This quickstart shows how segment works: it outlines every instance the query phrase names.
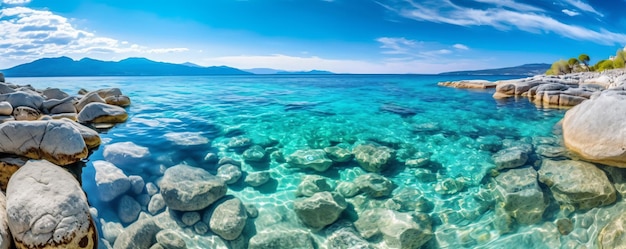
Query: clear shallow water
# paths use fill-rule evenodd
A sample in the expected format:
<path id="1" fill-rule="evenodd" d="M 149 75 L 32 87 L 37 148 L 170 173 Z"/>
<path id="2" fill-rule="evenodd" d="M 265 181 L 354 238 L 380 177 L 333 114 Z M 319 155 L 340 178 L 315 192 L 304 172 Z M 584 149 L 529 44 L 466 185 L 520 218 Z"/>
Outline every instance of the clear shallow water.
<path id="1" fill-rule="evenodd" d="M 208 152 L 242 161 L 241 154 L 226 148 L 231 136 L 247 136 L 257 143 L 275 142 L 285 156 L 299 149 L 322 148 L 339 143 L 375 142 L 395 149 L 399 160 L 394 169 L 381 173 L 398 185 L 394 194 L 405 188 L 416 189 L 435 206 L 429 213 L 433 220 L 435 236 L 426 247 L 496 247 L 509 235 L 501 236 L 489 226 L 494 216 L 493 208 L 483 209 L 473 196 L 485 188 L 485 178 L 493 167 L 492 151 L 481 149 L 481 139 L 488 136 L 511 141 L 553 136 L 553 128 L 565 112 L 560 110 L 539 110 L 526 100 L 497 102 L 491 97 L 493 90 L 477 91 L 438 87 L 436 82 L 464 79 L 468 77 L 445 76 L 335 75 L 331 76 L 227 76 L 205 77 L 106 77 L 84 78 L 11 78 L 12 83 L 33 85 L 37 88 L 57 87 L 73 95 L 81 88 L 92 90 L 117 86 L 132 99 L 128 121 L 102 134 L 103 145 L 90 156 L 90 161 L 103 160 L 102 150 L 108 143 L 129 142 L 150 148 L 150 156 L 139 165 L 118 165 L 127 175 L 138 174 L 147 182 L 157 182 L 164 168 L 183 163 L 202 168 L 215 174 L 217 165 L 203 161 Z M 294 194 L 301 177 L 307 174 L 318 174 L 334 180 L 351 181 L 365 172 L 353 161 L 335 166 L 323 173 L 294 169 L 273 160 L 265 165 L 241 165 L 244 172 L 268 170 L 276 181 L 261 188 L 246 187 L 242 181 L 229 189 L 228 193 L 237 196 L 246 204 L 254 204 L 259 210 L 259 217 L 254 220 L 257 232 L 278 223 L 291 227 L 303 228 L 293 210 Z M 83 171 L 83 183 L 91 205 L 98 209 L 99 217 L 106 221 L 118 221 L 116 203 L 104 203 L 98 200 L 94 180 L 95 173 L 91 161 Z M 416 169 L 403 166 L 403 161 L 410 158 L 419 151 L 431 154 L 431 171 L 438 180 L 434 182 L 426 182 L 416 178 Z M 436 191 L 437 184 L 447 178 L 463 182 L 463 188 L 447 195 Z M 392 113 L 384 108 L 402 109 L 410 114 Z M 324 233 L 314 233 L 323 248 Z M 465 230 L 469 239 L 459 238 L 459 231 Z M 481 77 L 488 80 L 514 78 L 509 77 Z M 383 206 L 384 199 L 370 205 Z M 519 234 L 528 231 L 520 227 Z"/>

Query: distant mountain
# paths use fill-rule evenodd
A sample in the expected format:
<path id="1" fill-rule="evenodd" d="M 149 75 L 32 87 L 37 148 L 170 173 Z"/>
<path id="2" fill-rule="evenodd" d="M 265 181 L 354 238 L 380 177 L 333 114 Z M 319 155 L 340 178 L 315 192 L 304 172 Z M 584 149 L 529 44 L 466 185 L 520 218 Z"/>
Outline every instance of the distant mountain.
<path id="1" fill-rule="evenodd" d="M 310 71 L 280 71 L 276 73 L 278 74 L 334 74 L 333 72 L 320 70 L 312 70 Z"/>
<path id="2" fill-rule="evenodd" d="M 194 63 L 188 62 L 184 62 L 186 63 L 179 64 L 182 65 L 192 67 L 204 67 L 199 65 L 198 65 Z"/>
<path id="3" fill-rule="evenodd" d="M 492 69 L 479 70 L 467 71 L 459 71 L 440 73 L 440 75 L 527 75 L 531 76 L 535 75 L 544 74 L 551 66 L 551 64 L 541 63 L 534 64 L 525 64 L 520 66 Z"/>
<path id="4" fill-rule="evenodd" d="M 281 71 L 281 70 L 272 69 L 268 68 L 253 68 L 251 69 L 243 69 L 244 71 L 255 74 L 275 74 Z"/>
<path id="5" fill-rule="evenodd" d="M 251 73 L 234 68 L 223 66 L 202 67 L 153 61 L 145 58 L 128 58 L 117 62 L 107 61 L 102 61 L 89 58 L 85 58 L 77 61 L 67 57 L 60 57 L 56 58 L 44 58 L 28 63 L 16 66 L 8 69 L 0 70 L 8 77 L 33 77 L 56 76 L 180 76 L 203 75 L 245 75 Z"/>
<path id="6" fill-rule="evenodd" d="M 252 69 L 244 69 L 244 72 L 245 71 L 256 74 L 334 74 L 333 72 L 320 70 L 302 71 L 287 71 L 268 68 L 254 68 Z"/>

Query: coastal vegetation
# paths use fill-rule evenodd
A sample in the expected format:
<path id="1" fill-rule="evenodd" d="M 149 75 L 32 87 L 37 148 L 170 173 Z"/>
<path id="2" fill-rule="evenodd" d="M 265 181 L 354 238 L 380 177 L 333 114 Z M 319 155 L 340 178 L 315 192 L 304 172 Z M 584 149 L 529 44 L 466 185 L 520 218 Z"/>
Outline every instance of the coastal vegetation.
<path id="1" fill-rule="evenodd" d="M 605 70 L 625 68 L 626 54 L 626 46 L 624 49 L 620 49 L 617 51 L 615 56 L 612 56 L 607 59 L 601 60 L 592 66 L 589 66 L 590 58 L 587 54 L 580 54 L 577 59 L 573 57 L 567 60 L 562 59 L 555 62 L 552 65 L 545 73 L 547 75 L 562 75 L 572 73 L 586 72 L 593 71 L 601 72 Z"/>

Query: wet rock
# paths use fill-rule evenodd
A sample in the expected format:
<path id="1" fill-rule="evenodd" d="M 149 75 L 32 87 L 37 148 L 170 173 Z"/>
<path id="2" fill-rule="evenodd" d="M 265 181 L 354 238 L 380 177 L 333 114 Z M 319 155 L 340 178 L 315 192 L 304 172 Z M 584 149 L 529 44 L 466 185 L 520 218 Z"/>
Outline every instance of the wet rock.
<path id="1" fill-rule="evenodd" d="M 78 122 L 85 123 L 120 123 L 125 122 L 128 117 L 128 115 L 124 109 L 120 107 L 103 103 L 90 103 L 85 106 L 79 113 L 77 118 Z"/>
<path id="2" fill-rule="evenodd" d="M 70 125 L 63 121 L 34 121 L 30 122 L 9 122 L 0 124 L 0 142 L 0 152 L 24 156 L 33 159 L 45 159 L 58 165 L 68 165 L 79 161 L 87 156 L 87 147 L 80 133 Z"/>
<path id="3" fill-rule="evenodd" d="M 209 226 L 205 223 L 201 221 L 195 223 L 193 227 L 194 231 L 195 232 L 200 235 L 202 235 L 206 234 L 209 230 Z"/>
<path id="4" fill-rule="evenodd" d="M 132 194 L 133 193 L 137 195 L 141 194 L 143 192 L 145 185 L 145 183 L 142 177 L 137 175 L 132 175 L 127 178 L 130 180 Z"/>
<path id="5" fill-rule="evenodd" d="M 233 184 L 237 182 L 241 178 L 242 174 L 242 172 L 240 168 L 234 165 L 230 164 L 226 164 L 219 167 L 217 171 L 217 175 L 216 176 L 222 179 L 228 184 Z"/>
<path id="6" fill-rule="evenodd" d="M 158 187 L 153 183 L 151 182 L 149 182 L 145 184 L 146 192 L 151 196 L 152 196 L 158 193 L 159 191 Z"/>
<path id="7" fill-rule="evenodd" d="M 387 248 L 418 248 L 427 243 L 432 237 L 432 233 L 430 220 L 417 220 L 409 214 L 399 212 L 391 210 L 378 208 L 364 211 L 363 213 L 359 214 L 359 218 L 354 224 L 357 229 L 364 238 L 368 239 L 381 234 Z"/>
<path id="8" fill-rule="evenodd" d="M 339 146 L 333 146 L 324 148 L 324 152 L 325 151 L 327 156 L 333 161 L 341 163 L 350 161 L 353 157 L 353 155 L 349 149 L 344 147 L 347 147 L 347 145 L 343 147 L 341 146 L 337 145 Z"/>
<path id="9" fill-rule="evenodd" d="M 507 148 L 499 151 L 495 154 L 492 157 L 496 166 L 496 169 L 500 170 L 514 168 L 524 165 L 528 160 L 528 156 L 527 152 L 523 149 L 518 147 L 513 147 L 511 148 Z"/>
<path id="10" fill-rule="evenodd" d="M 104 104 L 106 103 L 103 98 L 100 97 L 97 93 L 98 92 L 89 92 L 74 104 L 77 111 L 78 112 L 79 112 L 84 109 L 85 106 L 91 103 L 100 103 Z"/>
<path id="11" fill-rule="evenodd" d="M 247 184 L 253 187 L 257 187 L 262 185 L 268 182 L 271 178 L 270 173 L 267 171 L 262 171 L 258 172 L 252 172 L 247 174 L 244 181 Z"/>
<path id="12" fill-rule="evenodd" d="M 297 187 L 296 193 L 296 197 L 307 196 L 305 197 L 310 197 L 319 192 L 332 191 L 332 187 L 329 183 L 327 178 L 316 175 L 305 175 L 302 179 L 300 183 Z"/>
<path id="13" fill-rule="evenodd" d="M 378 146 L 370 144 L 366 144 L 362 145 L 356 146 L 353 150 L 354 155 L 356 160 L 362 168 L 369 172 L 380 172 L 386 169 L 394 156 L 395 152 L 391 149 L 387 147 L 383 146 Z"/>
<path id="14" fill-rule="evenodd" d="M 181 216 L 181 220 L 185 225 L 189 226 L 193 226 L 196 223 L 201 220 L 201 216 L 199 212 L 186 212 Z"/>
<path id="15" fill-rule="evenodd" d="M 564 147 L 558 146 L 542 145 L 538 145 L 536 148 L 536 153 L 544 157 L 553 158 L 565 157 L 569 155 L 569 154 L 568 150 Z"/>
<path id="16" fill-rule="evenodd" d="M 250 138 L 239 136 L 235 137 L 232 137 L 229 141 L 227 145 L 227 146 L 229 149 L 238 150 L 244 150 L 252 145 L 252 141 Z"/>
<path id="17" fill-rule="evenodd" d="M 463 190 L 465 186 L 465 181 L 461 178 L 446 178 L 441 181 L 437 182 L 434 189 L 436 193 L 443 195 L 448 195 L 455 194 Z"/>
<path id="18" fill-rule="evenodd" d="M 364 193 L 366 195 L 374 198 L 390 196 L 392 192 L 396 186 L 394 185 L 392 181 L 380 175 L 372 173 L 368 173 L 357 177 L 354 181 L 360 193 Z"/>
<path id="19" fill-rule="evenodd" d="M 108 104 L 117 106 L 124 107 L 130 106 L 131 102 L 130 98 L 127 96 L 121 95 L 117 95 L 119 96 L 109 96 L 105 98 L 104 99 L 105 103 Z"/>
<path id="20" fill-rule="evenodd" d="M 342 181 L 337 184 L 335 190 L 345 198 L 350 198 L 356 196 L 359 192 L 359 188 L 355 183 L 351 182 L 344 182 Z"/>
<path id="21" fill-rule="evenodd" d="M 111 201 L 117 197 L 127 192 L 131 187 L 131 183 L 128 177 L 125 175 L 123 171 L 114 165 L 105 161 L 99 160 L 93 162 L 93 166 L 95 170 L 95 180 L 100 200 L 107 202 Z"/>
<path id="22" fill-rule="evenodd" d="M 178 233 L 173 230 L 167 229 L 169 230 L 163 230 L 157 233 L 156 236 L 156 240 L 163 248 L 168 249 L 183 249 L 187 248 L 185 241 L 184 241 Z"/>
<path id="23" fill-rule="evenodd" d="M 103 151 L 103 155 L 106 161 L 110 162 L 116 165 L 134 165 L 139 164 L 146 158 L 150 155 L 150 153 L 147 147 L 140 146 L 135 144 L 131 142 L 121 142 L 117 143 L 106 145 Z"/>
<path id="24" fill-rule="evenodd" d="M 121 223 L 115 222 L 108 222 L 104 219 L 100 219 L 102 234 L 103 238 L 105 239 L 111 243 L 114 243 L 118 236 L 123 232 L 124 228 Z"/>
<path id="25" fill-rule="evenodd" d="M 319 229 L 331 224 L 338 219 L 339 215 L 346 209 L 347 205 L 344 198 L 336 193 L 326 192 L 319 192 L 307 198 L 296 199 L 294 202 L 294 211 L 304 224 L 315 229 Z"/>
<path id="26" fill-rule="evenodd" d="M 252 237 L 249 242 L 249 249 L 258 249 L 281 248 L 289 248 L 310 249 L 314 249 L 314 243 L 310 233 L 298 229 L 278 230 L 273 229 L 267 228 L 262 230 Z"/>
<path id="27" fill-rule="evenodd" d="M 218 161 L 218 158 L 216 154 L 210 152 L 205 155 L 204 160 L 205 162 L 214 163 Z"/>
<path id="28" fill-rule="evenodd" d="M 307 150 L 299 150 L 293 153 L 287 158 L 287 162 L 290 167 L 305 169 L 309 168 L 321 172 L 326 171 L 333 163 L 326 155 L 325 150 L 317 149 L 313 150 L 309 149 Z"/>
<path id="29" fill-rule="evenodd" d="M 626 229 L 624 225 L 626 222 L 626 213 L 622 213 L 609 220 L 611 221 L 603 227 L 598 234 L 597 239 L 597 244 L 598 248 L 605 249 L 622 248 L 626 248 Z"/>
<path id="30" fill-rule="evenodd" d="M 141 205 L 132 197 L 127 195 L 123 195 L 120 199 L 118 205 L 117 213 L 120 220 L 124 223 L 131 223 L 137 220 L 141 211 Z"/>
<path id="31" fill-rule="evenodd" d="M 561 218 L 556 220 L 556 224 L 559 232 L 561 235 L 567 235 L 571 233 L 573 231 L 574 227 L 573 222 L 569 219 L 565 218 Z"/>
<path id="32" fill-rule="evenodd" d="M 562 204 L 570 204 L 580 209 L 585 210 L 614 203 L 616 199 L 616 191 L 604 172 L 592 164 L 580 161 L 565 160 L 563 161 L 553 161 L 548 159 L 544 159 L 539 172 L 539 180 L 550 188 L 555 199 Z"/>
<path id="33" fill-rule="evenodd" d="M 159 185 L 164 200 L 167 206 L 172 210 L 187 211 L 194 211 L 203 209 L 225 195 L 227 190 L 225 182 L 220 178 L 212 175 L 203 169 L 191 167 L 186 165 L 178 165 L 167 169 Z"/>
<path id="34" fill-rule="evenodd" d="M 13 114 L 13 107 L 10 103 L 6 101 L 2 101 L 1 103 L 0 101 L 0 115 L 5 116 L 9 116 Z"/>
<path id="35" fill-rule="evenodd" d="M 580 155 L 587 160 L 617 167 L 626 167 L 626 127 L 622 125 L 625 121 L 626 105 L 626 95 L 611 91 L 606 91 L 598 96 L 582 103 L 567 111 L 562 123 L 563 137 L 566 147 Z"/>
<path id="36" fill-rule="evenodd" d="M 235 240 L 241 234 L 246 224 L 248 216 L 245 208 L 238 198 L 232 198 L 221 203 L 211 212 L 206 212 L 203 221 L 208 224 L 212 232 L 218 235 L 225 240 Z"/>
<path id="37" fill-rule="evenodd" d="M 249 148 L 243 152 L 242 157 L 246 162 L 260 162 L 265 161 L 266 157 L 265 151 L 261 146 L 257 145 L 254 145 Z"/>
<path id="38" fill-rule="evenodd" d="M 123 233 L 118 236 L 114 244 L 114 249 L 127 249 L 144 248 L 148 248 L 152 245 L 156 243 L 156 235 L 161 229 L 155 222 L 153 218 L 148 218 L 146 219 L 142 219 L 132 224 L 125 229 Z"/>
<path id="39" fill-rule="evenodd" d="M 415 170 L 414 174 L 417 180 L 421 182 L 426 183 L 433 182 L 437 180 L 437 175 L 430 170 L 428 169 L 427 169 L 420 168 Z"/>
<path id="40" fill-rule="evenodd" d="M 240 162 L 228 157 L 222 157 L 218 162 L 218 166 L 221 166 L 227 164 L 231 164 L 236 166 L 241 167 L 241 162 Z"/>
<path id="41" fill-rule="evenodd" d="M 14 239 L 17 248 L 33 248 L 37 247 L 62 248 L 95 248 L 98 242 L 98 233 L 90 214 L 86 196 L 79 183 L 74 176 L 62 168 L 44 160 L 39 161 L 31 160 L 19 169 L 10 179 L 6 194 L 6 207 L 8 215 L 8 224 Z"/>
<path id="42" fill-rule="evenodd" d="M 426 205 L 431 205 L 433 203 L 427 204 L 428 200 L 424 198 L 423 193 L 416 188 L 408 187 L 404 187 L 395 194 L 393 195 L 392 200 L 399 205 L 398 211 L 402 211 L 404 212 L 411 211 L 415 211 L 416 209 L 420 209 Z"/>
<path id="43" fill-rule="evenodd" d="M 258 217 L 258 210 L 254 204 L 247 204 L 245 205 L 246 211 L 247 213 L 250 218 L 254 218 Z"/>
<path id="44" fill-rule="evenodd" d="M 495 178 L 497 198 L 505 212 L 522 224 L 534 224 L 540 221 L 547 206 L 544 195 L 537 181 L 537 173 L 531 166 L 522 168 L 512 169 L 502 173 Z"/>
<path id="45" fill-rule="evenodd" d="M 485 136 L 481 136 L 476 139 L 476 141 L 479 145 L 479 149 L 487 151 L 490 151 L 495 152 L 500 150 L 502 146 L 502 140 L 500 137 L 493 135 L 489 135 Z"/>
<path id="46" fill-rule="evenodd" d="M 410 168 L 415 168 L 424 167 L 430 164 L 431 162 L 431 157 L 430 153 L 422 152 L 417 152 L 408 159 L 406 160 L 405 165 Z"/>
<path id="47" fill-rule="evenodd" d="M 365 239 L 363 239 L 353 226 L 352 223 L 346 220 L 340 220 L 329 226 L 326 230 L 327 239 L 326 240 L 326 244 L 327 248 L 346 249 L 351 249 L 355 248 L 362 249 L 373 249 L 374 247 L 369 244 Z"/>

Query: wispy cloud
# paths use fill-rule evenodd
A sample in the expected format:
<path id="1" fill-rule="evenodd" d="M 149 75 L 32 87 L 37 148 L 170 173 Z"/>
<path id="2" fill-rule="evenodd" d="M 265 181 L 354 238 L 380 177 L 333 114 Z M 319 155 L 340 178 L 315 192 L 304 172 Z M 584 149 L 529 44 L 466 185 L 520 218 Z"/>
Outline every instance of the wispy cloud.
<path id="1" fill-rule="evenodd" d="M 18 5 L 25 4 L 31 2 L 31 0 L 3 0 L 2 2 L 6 4 L 14 5 Z"/>
<path id="2" fill-rule="evenodd" d="M 596 10 L 590 5 L 580 0 L 564 0 L 565 2 L 566 3 L 580 10 L 591 13 L 595 14 L 602 17 L 604 15 Z"/>
<path id="3" fill-rule="evenodd" d="M 567 15 L 572 16 L 577 16 L 581 14 L 579 13 L 578 12 L 566 9 L 563 9 L 562 12 Z"/>
<path id="4" fill-rule="evenodd" d="M 384 49 L 383 53 L 388 54 L 404 54 L 408 53 L 412 50 L 417 46 L 417 41 L 409 40 L 403 37 L 398 38 L 386 37 L 382 37 L 375 40 L 381 43 L 381 48 Z"/>
<path id="5" fill-rule="evenodd" d="M 478 8 L 461 6 L 453 3 L 449 0 L 430 1 L 424 1 L 404 0 L 403 4 L 391 6 L 398 14 L 404 17 L 420 21 L 451 24 L 461 26 L 490 26 L 500 30 L 506 30 L 517 29 L 528 32 L 535 33 L 553 33 L 565 37 L 578 40 L 585 40 L 607 45 L 620 44 L 626 40 L 626 34 L 613 32 L 605 29 L 594 30 L 579 26 L 564 23 L 540 12 L 528 12 L 498 7 L 498 5 L 480 9 Z M 596 12 L 591 6 L 580 1 L 574 0 L 566 0 L 571 4 L 582 10 Z M 494 2 L 496 1 L 478 0 L 484 2 Z"/>
<path id="6" fill-rule="evenodd" d="M 460 50 L 469 50 L 469 47 L 465 45 L 461 44 L 454 44 L 453 47 Z"/>
<path id="7" fill-rule="evenodd" d="M 77 28 L 66 18 L 46 10 L 36 10 L 24 7 L 0 8 L 0 57 L 19 60 L 34 59 L 47 56 L 56 56 L 72 54 L 79 54 L 83 55 L 109 53 L 166 53 L 187 51 L 187 48 L 160 48 L 154 49 L 106 37 L 98 36 L 94 33 L 83 30 Z"/>

